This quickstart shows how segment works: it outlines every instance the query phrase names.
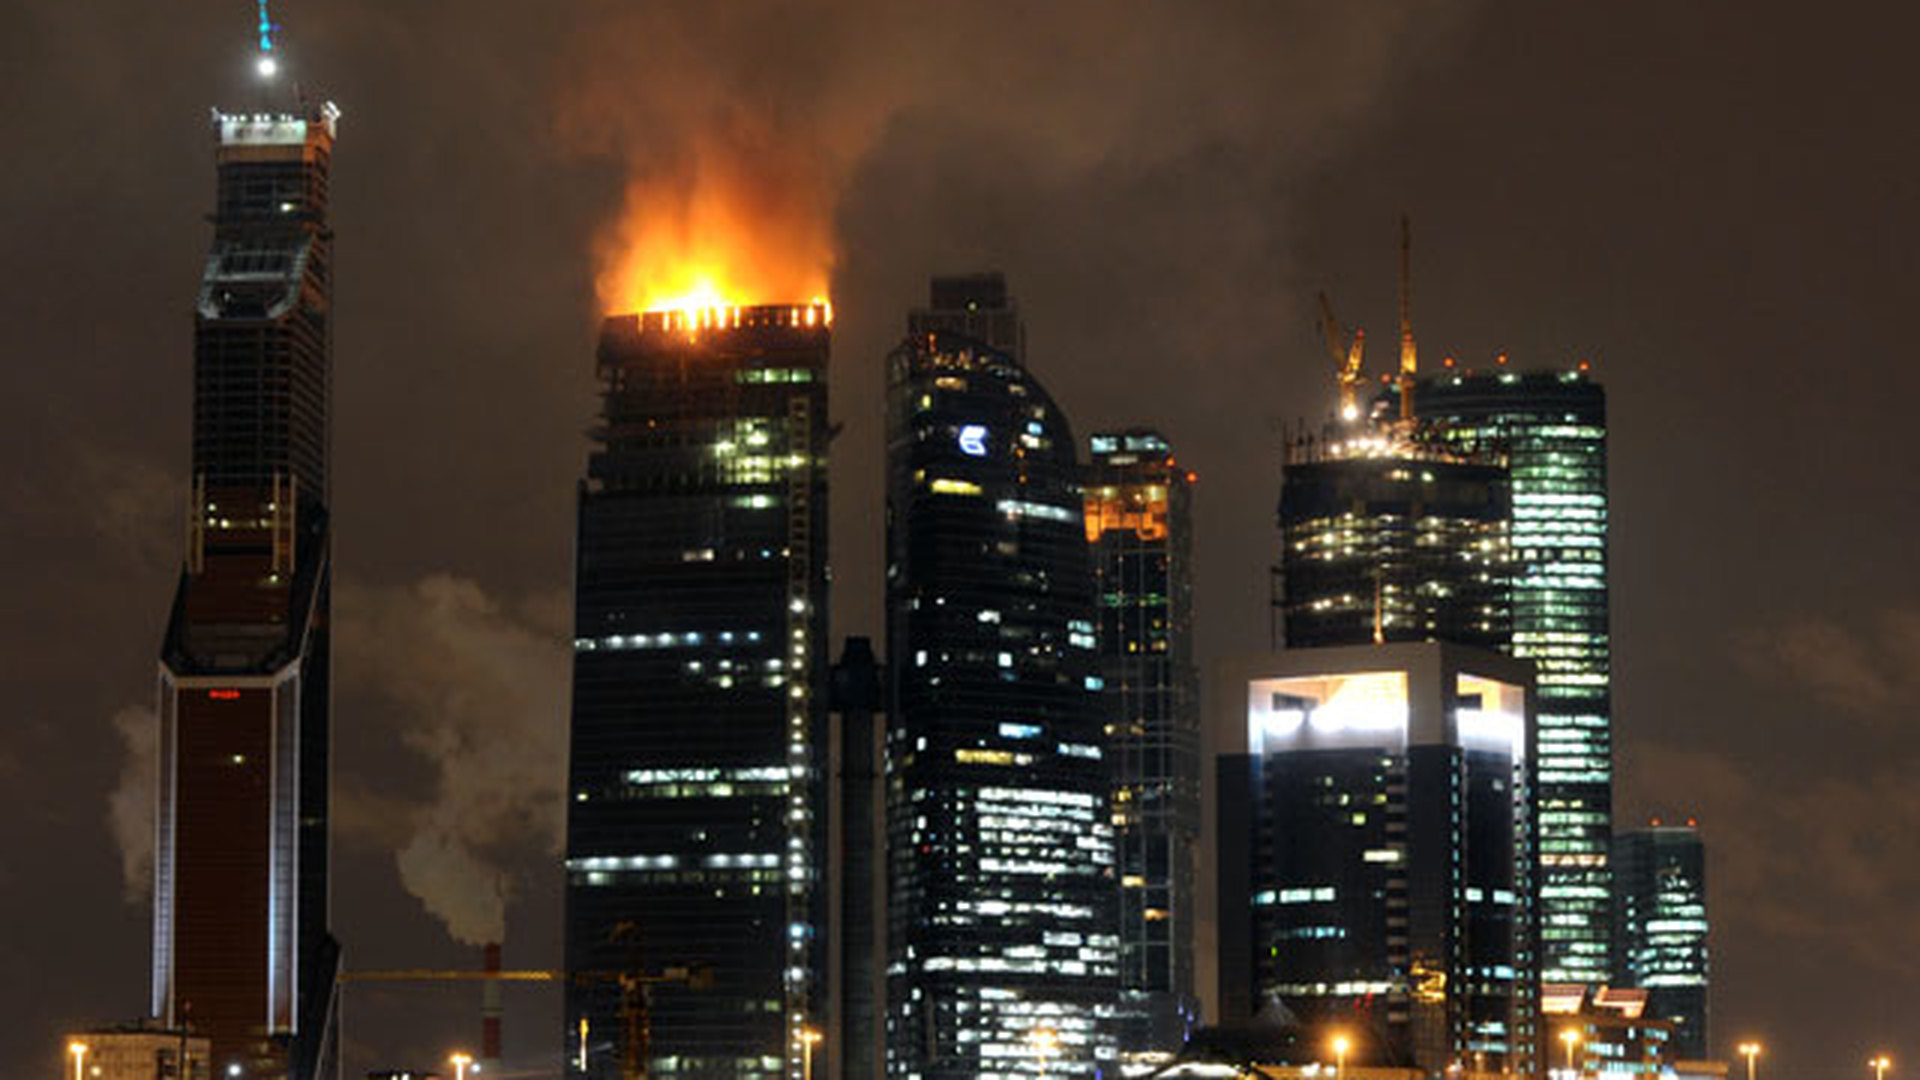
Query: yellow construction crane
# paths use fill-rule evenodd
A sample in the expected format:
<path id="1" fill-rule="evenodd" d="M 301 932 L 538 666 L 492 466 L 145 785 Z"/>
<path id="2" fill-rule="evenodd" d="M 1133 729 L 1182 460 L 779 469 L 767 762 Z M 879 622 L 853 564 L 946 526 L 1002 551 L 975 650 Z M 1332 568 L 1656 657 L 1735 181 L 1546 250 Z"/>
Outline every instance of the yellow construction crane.
<path id="1" fill-rule="evenodd" d="M 624 1032 L 622 1080 L 645 1080 L 651 1029 L 651 993 L 653 986 L 664 983 L 681 983 L 694 990 L 710 989 L 714 982 L 711 969 L 693 966 L 669 966 L 654 972 L 626 971 L 464 970 L 411 969 L 343 972 L 338 979 L 344 983 L 462 982 L 500 981 L 505 982 L 572 983 L 579 985 L 614 983 L 621 988 L 621 1016 Z"/>
<path id="2" fill-rule="evenodd" d="M 1363 363 L 1365 331 L 1355 327 L 1349 340 L 1347 333 L 1335 317 L 1330 301 L 1325 293 L 1321 291 L 1318 295 L 1321 319 L 1321 332 L 1330 358 L 1335 365 L 1340 391 L 1340 416 L 1343 421 L 1354 421 L 1360 417 L 1359 393 L 1363 380 L 1361 369 Z"/>
<path id="3" fill-rule="evenodd" d="M 1410 321 L 1411 283 L 1410 254 L 1410 223 L 1407 215 L 1402 215 L 1400 222 L 1400 292 L 1399 303 L 1400 341 L 1400 366 L 1398 382 L 1401 422 L 1411 424 L 1414 415 L 1413 398 L 1417 367 L 1417 350 Z"/>

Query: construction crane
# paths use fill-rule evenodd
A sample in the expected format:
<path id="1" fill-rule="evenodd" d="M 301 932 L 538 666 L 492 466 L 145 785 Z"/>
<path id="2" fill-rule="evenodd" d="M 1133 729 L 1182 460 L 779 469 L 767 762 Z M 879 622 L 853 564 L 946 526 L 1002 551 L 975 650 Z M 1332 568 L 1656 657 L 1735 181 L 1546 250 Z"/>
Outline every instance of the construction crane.
<path id="1" fill-rule="evenodd" d="M 342 972 L 338 979 L 343 983 L 482 982 L 572 983 L 581 986 L 613 984 L 620 988 L 623 1035 L 622 1080 L 645 1080 L 651 1031 L 652 987 L 665 983 L 683 984 L 693 990 L 711 989 L 714 979 L 710 967 L 678 964 L 650 972 L 635 970 L 606 971 L 506 970 L 450 970 L 414 969 Z M 583 1048 L 586 1034 L 584 1019 L 582 1023 Z"/>
<path id="2" fill-rule="evenodd" d="M 1361 373 L 1364 351 L 1365 331 L 1355 327 L 1350 340 L 1336 317 L 1326 293 L 1322 292 L 1318 294 L 1321 319 L 1321 331 L 1330 359 L 1334 362 L 1340 389 L 1340 415 L 1342 420 L 1350 422 L 1360 418 L 1359 393 L 1363 380 Z"/>
<path id="3" fill-rule="evenodd" d="M 1400 287 L 1399 291 L 1400 363 L 1398 386 L 1400 402 L 1400 419 L 1404 425 L 1411 425 L 1414 415 L 1413 395 L 1417 369 L 1417 349 L 1411 326 L 1410 311 L 1411 296 L 1410 229 L 1409 218 L 1403 214 L 1400 220 Z"/>

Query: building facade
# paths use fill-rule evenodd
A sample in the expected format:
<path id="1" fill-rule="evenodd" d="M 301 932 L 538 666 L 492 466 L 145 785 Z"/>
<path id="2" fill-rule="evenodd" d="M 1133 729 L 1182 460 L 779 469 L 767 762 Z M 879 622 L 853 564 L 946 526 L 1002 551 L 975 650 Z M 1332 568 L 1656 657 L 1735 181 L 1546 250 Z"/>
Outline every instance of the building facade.
<path id="1" fill-rule="evenodd" d="M 566 1043 L 570 1074 L 611 1079 L 638 1065 L 649 1075 L 727 1078 L 799 1076 L 824 1004 L 823 894 L 825 751 L 828 308 L 821 304 L 645 313 L 609 318 L 597 353 L 603 408 L 578 506 L 574 659 L 566 861 Z M 649 1024 L 634 1022 L 635 993 L 649 994 Z M 699 976 L 639 987 L 677 967 Z"/>
<path id="2" fill-rule="evenodd" d="M 1117 983 L 1116 882 L 1091 574 L 1074 440 L 1065 417 L 1013 354 L 940 327 L 949 306 L 988 308 L 996 296 L 936 281 L 933 309 L 913 313 L 907 340 L 889 357 L 888 540 L 889 699 L 886 759 L 888 854 L 887 1072 L 892 1077 L 955 1080 L 1037 1074 L 1089 1077 L 1114 1065 L 1112 1021 Z"/>
<path id="3" fill-rule="evenodd" d="M 1288 447 L 1279 511 L 1282 551 L 1274 607 L 1288 649 L 1390 642 L 1436 640 L 1505 650 L 1510 640 L 1508 545 L 1510 494 L 1506 469 L 1490 455 L 1464 454 L 1426 438 L 1346 424 L 1323 438 L 1295 438 Z"/>
<path id="4" fill-rule="evenodd" d="M 207 1036 L 217 1069 L 238 1067 L 253 1077 L 309 1077 L 333 1069 L 336 946 L 328 931 L 328 831 L 330 723 L 328 432 L 331 368 L 331 254 L 328 191 L 337 109 L 303 104 L 296 111 L 213 115 L 217 183 L 213 242 L 204 267 L 194 317 L 194 398 L 188 549 L 161 651 L 158 689 L 159 765 L 154 890 L 152 1010 L 163 1023 Z"/>
<path id="5" fill-rule="evenodd" d="M 1649 1014 L 1673 1024 L 1672 1050 L 1679 1059 L 1706 1060 L 1709 1055 L 1708 994 L 1710 983 L 1709 925 L 1705 849 L 1695 822 L 1662 825 L 1658 820 L 1648 827 L 1618 834 L 1613 843 L 1615 976 L 1618 984 L 1646 991 Z"/>
<path id="6" fill-rule="evenodd" d="M 1106 747 L 1113 774 L 1113 818 L 1120 884 L 1120 1044 L 1123 1054 L 1178 1051 L 1198 1017 L 1193 954 L 1200 830 L 1199 683 L 1193 648 L 1191 476 L 1179 468 L 1170 445 L 1158 432 L 1138 429 L 1093 434 L 1085 501 L 1086 529 L 1093 557 Z"/>
<path id="7" fill-rule="evenodd" d="M 1463 449 L 1494 447 L 1508 459 L 1512 488 L 1512 653 L 1533 661 L 1538 673 L 1544 971 L 1548 981 L 1599 984 L 1609 978 L 1609 844 L 1613 831 L 1605 390 L 1581 367 L 1563 371 L 1448 373 L 1421 380 L 1414 389 L 1415 413 L 1447 442 Z"/>
<path id="8" fill-rule="evenodd" d="M 1349 1037 L 1357 1061 L 1423 1069 L 1431 1076 L 1454 1070 L 1531 1073 L 1538 1060 L 1534 813 L 1531 775 L 1531 674 L 1525 664 L 1491 652 L 1438 642 L 1293 650 L 1267 662 L 1248 684 L 1248 753 L 1221 758 L 1221 999 L 1244 1015 L 1223 1015 L 1229 1025 L 1278 1006 L 1297 1023 Z"/>
<path id="9" fill-rule="evenodd" d="M 183 1029 L 165 1029 L 142 1024 L 69 1033 L 64 1043 L 67 1056 L 63 1076 L 82 1075 L 90 1080 L 214 1080 L 210 1063 L 211 1049 L 208 1037 L 192 1035 Z"/>
<path id="10" fill-rule="evenodd" d="M 1587 1077 L 1621 1080 L 1676 1076 L 1673 1021 L 1650 1014 L 1648 992 L 1640 989 L 1620 989 L 1576 983 L 1549 983 L 1543 988 L 1541 1009 L 1551 1056 L 1546 1073 L 1550 1080 L 1580 1080 Z"/>

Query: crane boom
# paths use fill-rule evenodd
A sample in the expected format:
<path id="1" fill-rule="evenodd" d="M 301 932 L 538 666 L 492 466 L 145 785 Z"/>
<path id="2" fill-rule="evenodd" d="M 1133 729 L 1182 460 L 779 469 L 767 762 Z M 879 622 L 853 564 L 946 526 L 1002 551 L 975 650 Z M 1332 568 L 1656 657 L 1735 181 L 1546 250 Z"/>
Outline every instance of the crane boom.
<path id="1" fill-rule="evenodd" d="M 1329 298 L 1323 291 L 1319 295 L 1321 333 L 1330 358 L 1334 362 L 1340 389 L 1340 417 L 1349 421 L 1359 418 L 1358 398 L 1362 379 L 1361 370 L 1364 352 L 1364 330 L 1355 328 L 1349 341 L 1344 329 L 1335 317 Z"/>
<path id="2" fill-rule="evenodd" d="M 1400 220 L 1400 268 L 1399 311 L 1400 333 L 1400 367 L 1398 385 L 1400 401 L 1400 419 L 1409 424 L 1413 418 L 1413 391 L 1417 368 L 1417 349 L 1412 329 L 1410 315 L 1411 295 L 1410 220 L 1404 213 Z"/>

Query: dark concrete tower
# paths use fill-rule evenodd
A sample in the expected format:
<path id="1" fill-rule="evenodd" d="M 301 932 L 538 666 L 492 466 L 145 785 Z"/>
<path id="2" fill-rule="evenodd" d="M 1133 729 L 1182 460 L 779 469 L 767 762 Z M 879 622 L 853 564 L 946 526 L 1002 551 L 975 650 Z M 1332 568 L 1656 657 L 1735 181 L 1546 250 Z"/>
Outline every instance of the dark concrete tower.
<path id="1" fill-rule="evenodd" d="M 328 431 L 332 236 L 326 213 L 337 109 L 303 103 L 284 111 L 213 115 L 217 177 L 214 231 L 195 310 L 192 488 L 187 555 L 162 649 L 159 674 L 160 764 L 155 880 L 153 1006 L 156 1015 L 209 1036 L 216 1070 L 239 1066 L 248 1077 L 308 1077 L 334 1069 L 333 1001 L 338 949 L 328 932 L 329 626 Z M 272 78 L 278 62 L 263 39 L 262 78 Z"/>
<path id="2" fill-rule="evenodd" d="M 1111 1019 L 1117 987 L 1116 888 L 1092 585 L 1078 465 L 1067 419 L 1013 353 L 948 327 L 988 309 L 1012 311 L 997 276 L 935 281 L 932 307 L 912 314 L 908 338 L 889 358 L 888 528 L 889 716 L 886 750 L 888 825 L 888 1075 L 934 1080 L 1044 1074 L 1085 1078 L 1115 1066 Z M 1002 342 L 1018 342 L 1018 326 L 987 319 L 984 332 Z"/>
<path id="3" fill-rule="evenodd" d="M 826 532 L 828 308 L 821 304 L 721 308 L 618 316 L 605 322 L 597 357 L 604 404 L 578 507 L 574 660 L 566 866 L 566 1040 L 569 1075 L 609 1078 L 643 1066 L 647 1074 L 705 1078 L 801 1078 L 809 1045 L 804 1036 L 824 1018 L 825 910 L 820 872 L 826 849 Z M 706 986 L 668 979 L 650 988 L 650 1024 L 641 1023 L 621 978 L 662 976 L 670 968 L 692 968 Z"/>

